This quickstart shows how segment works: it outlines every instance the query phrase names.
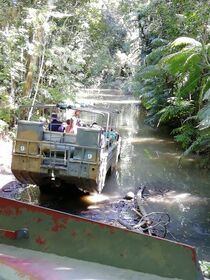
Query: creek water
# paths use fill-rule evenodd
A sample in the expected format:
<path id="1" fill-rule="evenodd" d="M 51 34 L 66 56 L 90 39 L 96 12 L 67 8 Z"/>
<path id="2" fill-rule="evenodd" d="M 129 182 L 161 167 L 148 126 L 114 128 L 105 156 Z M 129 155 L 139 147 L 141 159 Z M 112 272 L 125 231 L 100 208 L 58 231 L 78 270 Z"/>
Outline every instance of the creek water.
<path id="1" fill-rule="evenodd" d="M 140 187 L 144 187 L 149 190 L 153 190 L 153 195 L 147 198 L 152 211 L 163 211 L 169 214 L 171 218 L 171 222 L 169 225 L 167 238 L 192 245 L 197 248 L 199 259 L 203 260 L 210 261 L 210 174 L 208 170 L 200 169 L 196 157 L 191 156 L 183 159 L 180 164 L 179 159 L 182 153 L 181 149 L 178 146 L 168 135 L 164 130 L 156 129 L 150 127 L 144 124 L 144 114 L 139 104 L 129 96 L 123 96 L 117 91 L 105 91 L 92 91 L 84 92 L 77 97 L 80 102 L 85 95 L 85 99 L 105 107 L 119 110 L 120 113 L 117 118 L 117 123 L 122 139 L 121 159 L 115 171 L 112 175 L 107 177 L 106 184 L 104 189 L 102 195 L 91 195 L 77 194 L 73 196 L 51 195 L 40 195 L 36 203 L 48 207 L 65 211 L 95 220 L 114 224 L 118 214 L 118 209 L 123 197 L 130 191 L 136 193 Z M 32 198 L 33 202 L 36 200 Z"/>

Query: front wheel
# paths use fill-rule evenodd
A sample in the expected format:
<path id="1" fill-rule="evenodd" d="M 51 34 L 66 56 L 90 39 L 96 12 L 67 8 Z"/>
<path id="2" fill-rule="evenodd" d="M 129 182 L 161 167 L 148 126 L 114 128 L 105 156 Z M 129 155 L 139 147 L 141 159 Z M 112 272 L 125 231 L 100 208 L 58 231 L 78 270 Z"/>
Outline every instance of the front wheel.
<path id="1" fill-rule="evenodd" d="M 44 194 L 48 194 L 51 193 L 53 188 L 52 187 L 51 183 L 49 182 L 44 183 L 46 184 L 39 184 L 39 187 L 40 193 Z"/>

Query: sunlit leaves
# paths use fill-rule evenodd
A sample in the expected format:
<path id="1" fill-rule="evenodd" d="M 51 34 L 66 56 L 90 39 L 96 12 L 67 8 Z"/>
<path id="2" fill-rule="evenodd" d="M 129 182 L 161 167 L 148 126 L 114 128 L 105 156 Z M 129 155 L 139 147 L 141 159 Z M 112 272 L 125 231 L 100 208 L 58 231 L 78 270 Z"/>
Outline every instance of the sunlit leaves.
<path id="1" fill-rule="evenodd" d="M 189 147 L 192 143 L 195 138 L 196 134 L 197 134 L 196 129 L 193 125 L 189 123 L 186 123 L 182 125 L 182 126 L 175 129 L 170 133 L 173 135 L 174 135 L 175 140 L 180 143 L 183 149 L 185 149 Z"/>
<path id="2" fill-rule="evenodd" d="M 137 1 L 132 2 L 133 16 L 138 11 L 138 18 L 139 36 L 142 49 L 140 55 L 144 64 L 137 67 L 133 83 L 130 87 L 141 97 L 142 104 L 147 110 L 147 122 L 153 125 L 158 125 L 165 124 L 171 127 L 176 141 L 180 143 L 184 149 L 192 146 L 191 151 L 204 151 L 206 143 L 203 139 L 209 139 L 205 135 L 210 126 L 210 102 L 210 82 L 209 78 L 210 72 L 210 57 L 209 30 L 209 14 L 210 10 L 208 1 L 193 1 L 189 0 L 181 1 L 171 1 L 159 0 L 157 1 L 148 1 L 144 3 Z M 201 132 L 199 129 L 202 129 L 202 137 L 198 138 Z"/>
<path id="3" fill-rule="evenodd" d="M 176 39 L 171 43 L 171 47 L 173 48 L 178 47 L 182 47 L 182 48 L 189 45 L 193 47 L 200 47 L 202 46 L 201 43 L 196 40 L 192 38 L 186 37 L 180 37 Z"/>
<path id="4" fill-rule="evenodd" d="M 189 116 L 190 112 L 194 112 L 192 111 L 194 110 L 192 102 L 188 101 L 180 100 L 178 99 L 174 101 L 169 100 L 169 105 L 164 108 L 160 111 L 158 112 L 160 116 L 160 122 L 167 122 L 176 119 L 184 119 Z"/>

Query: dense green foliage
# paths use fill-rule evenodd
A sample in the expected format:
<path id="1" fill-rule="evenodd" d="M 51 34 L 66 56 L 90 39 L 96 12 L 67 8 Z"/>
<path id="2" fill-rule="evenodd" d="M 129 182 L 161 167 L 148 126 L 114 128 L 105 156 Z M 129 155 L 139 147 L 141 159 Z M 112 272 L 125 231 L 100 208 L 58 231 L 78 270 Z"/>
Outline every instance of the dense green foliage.
<path id="1" fill-rule="evenodd" d="M 0 103 L 1 107 L 0 112 L 0 118 L 5 121 L 12 124 L 14 112 L 19 104 L 32 104 L 35 102 L 58 102 L 69 99 L 74 99 L 75 92 L 78 88 L 92 86 L 102 87 L 115 81 L 121 74 L 121 63 L 119 52 L 124 50 L 126 31 L 123 25 L 114 14 L 114 10 L 109 12 L 109 7 L 103 7 L 96 1 L 87 0 L 73 1 L 61 0 L 63 1 L 52 0 L 40 1 L 36 0 L 32 1 L 20 1 L 0 0 L 0 39 Z"/>
<path id="2" fill-rule="evenodd" d="M 130 83 L 132 91 L 141 98 L 143 106 L 147 109 L 147 121 L 150 125 L 155 126 L 166 125 L 171 128 L 171 133 L 176 141 L 180 143 L 183 148 L 186 149 L 185 154 L 193 151 L 210 155 L 210 39 L 210 17 L 210 7 L 208 1 L 189 1 L 191 0 L 177 1 L 156 0 L 149 2 L 137 1 L 133 4 L 131 12 L 137 12 L 137 24 L 139 29 L 141 49 L 139 47 L 139 62 L 134 77 Z M 128 11 L 128 4 L 124 6 Z"/>

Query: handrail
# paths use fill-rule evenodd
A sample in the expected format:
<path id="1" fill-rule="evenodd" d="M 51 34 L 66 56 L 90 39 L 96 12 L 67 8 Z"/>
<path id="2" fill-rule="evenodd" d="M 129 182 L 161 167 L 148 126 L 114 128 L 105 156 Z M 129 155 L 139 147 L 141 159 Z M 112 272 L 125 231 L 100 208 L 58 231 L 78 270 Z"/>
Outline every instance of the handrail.
<path id="1" fill-rule="evenodd" d="M 46 145 L 46 144 L 53 145 L 61 145 L 82 148 L 98 150 L 101 150 L 105 148 L 103 147 L 87 146 L 80 145 L 72 143 L 58 142 L 54 141 L 40 140 L 35 140 L 21 139 L 17 138 L 13 140 L 13 143 L 20 141 L 19 142 L 34 143 Z"/>
<path id="2" fill-rule="evenodd" d="M 45 160 L 49 159 L 50 161 L 48 166 L 51 167 L 55 167 L 57 159 L 59 158 L 56 158 L 56 152 L 59 152 L 59 146 L 64 147 L 64 148 L 63 152 L 67 152 L 68 156 L 63 158 L 63 165 L 66 165 L 68 161 L 69 162 L 86 163 L 95 165 L 99 164 L 100 160 L 92 161 L 83 160 L 84 154 L 84 150 L 86 149 L 100 151 L 106 148 L 102 147 L 98 148 L 99 147 L 84 146 L 71 143 L 70 143 L 43 141 L 21 139 L 17 138 L 18 139 L 13 140 L 13 155 L 16 155 L 24 157 L 35 158 L 39 158 L 41 157 L 43 161 L 43 166 L 45 166 L 44 161 Z M 83 155 L 82 159 L 70 158 L 71 148 L 81 148 L 82 151 L 83 149 Z M 25 152 L 18 153 L 15 149 L 15 145 L 17 142 L 21 142 L 26 145 L 26 147 Z M 32 144 L 37 144 L 39 149 L 37 154 L 30 154 L 29 151 L 29 146 L 32 142 Z M 46 147 L 46 145 L 49 145 L 50 157 L 45 156 L 44 151 L 44 147 Z M 53 152 L 55 153 L 52 157 L 51 153 Z"/>

